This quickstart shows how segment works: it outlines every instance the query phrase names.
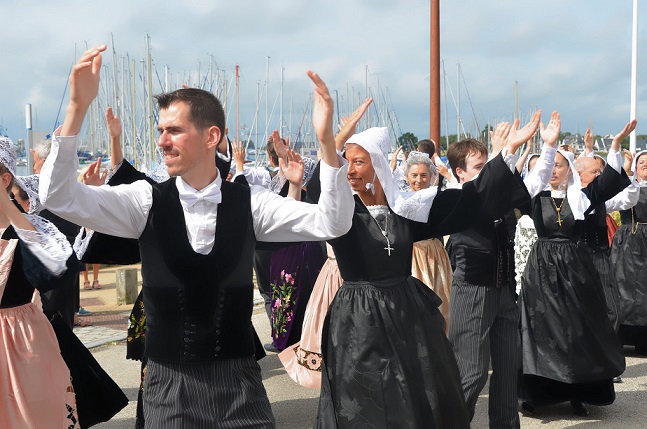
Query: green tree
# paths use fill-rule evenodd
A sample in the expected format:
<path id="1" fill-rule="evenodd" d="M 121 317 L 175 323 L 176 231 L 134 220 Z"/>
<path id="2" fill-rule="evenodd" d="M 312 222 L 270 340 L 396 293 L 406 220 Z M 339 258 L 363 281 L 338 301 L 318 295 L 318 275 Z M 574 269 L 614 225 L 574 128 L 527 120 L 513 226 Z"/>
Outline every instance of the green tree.
<path id="1" fill-rule="evenodd" d="M 410 151 L 410 150 L 414 150 L 416 147 L 416 143 L 418 142 L 418 138 L 412 133 L 410 132 L 406 132 L 401 135 L 398 139 L 398 145 L 403 146 L 405 150 Z"/>

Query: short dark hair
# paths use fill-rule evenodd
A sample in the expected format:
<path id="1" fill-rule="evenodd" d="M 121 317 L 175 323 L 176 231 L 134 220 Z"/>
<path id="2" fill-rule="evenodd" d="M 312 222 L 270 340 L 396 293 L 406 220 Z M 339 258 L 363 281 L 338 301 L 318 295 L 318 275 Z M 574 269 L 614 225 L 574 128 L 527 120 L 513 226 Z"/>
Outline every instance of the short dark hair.
<path id="1" fill-rule="evenodd" d="M 279 166 L 279 161 L 278 156 L 274 147 L 274 143 L 271 139 L 267 142 L 266 147 L 266 149 L 269 157 L 271 158 L 272 162 L 275 166 Z"/>
<path id="2" fill-rule="evenodd" d="M 422 139 L 424 140 L 419 140 L 417 144 L 417 151 L 425 153 L 427 153 L 432 159 L 435 153 L 435 145 L 432 140 L 426 139 Z"/>
<path id="3" fill-rule="evenodd" d="M 466 159 L 469 154 L 473 153 L 481 155 L 487 155 L 488 153 L 487 148 L 484 143 L 474 139 L 468 138 L 450 145 L 447 151 L 447 158 L 453 173 L 458 180 L 458 176 L 455 170 L 459 167 L 464 170 L 466 169 Z"/>
<path id="4" fill-rule="evenodd" d="M 224 135 L 225 127 L 225 114 L 221 103 L 213 94 L 207 91 L 195 88 L 185 88 L 166 93 L 159 94 L 155 96 L 160 109 L 166 109 L 175 103 L 182 102 L 186 103 L 189 107 L 190 120 L 199 130 L 203 130 L 212 126 L 217 126 Z"/>

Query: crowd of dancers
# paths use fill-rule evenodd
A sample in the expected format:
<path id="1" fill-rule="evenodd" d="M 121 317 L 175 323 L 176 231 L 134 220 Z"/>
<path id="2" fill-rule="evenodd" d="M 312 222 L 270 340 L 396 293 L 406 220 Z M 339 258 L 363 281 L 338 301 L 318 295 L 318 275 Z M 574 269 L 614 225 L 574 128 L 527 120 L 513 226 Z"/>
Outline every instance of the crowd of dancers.
<path id="1" fill-rule="evenodd" d="M 633 155 L 619 145 L 637 126 L 632 120 L 614 138 L 606 160 L 594 154 L 591 133 L 585 135 L 586 151 L 577 155 L 558 144 L 562 120 L 556 111 L 545 126 L 538 110 L 526 125 L 501 123 L 491 133 L 492 149 L 469 138 L 450 145 L 445 166 L 430 141 L 421 141 L 400 166 L 388 156 L 391 146 L 386 128 L 355 129 L 373 100 L 368 99 L 333 132 L 333 100 L 319 75 L 307 72 L 314 85 L 313 126 L 321 146 L 319 163 L 302 157 L 275 131 L 267 146 L 271 169 L 246 167 L 243 144 L 227 140 L 223 107 L 211 93 L 189 87 L 159 95 L 158 143 L 167 168 L 147 175 L 138 171 L 121 156 L 121 124 L 110 108 L 106 113 L 112 153 L 110 171 L 102 174 L 99 160 L 77 181 L 76 145 L 87 110 L 98 93 L 103 45 L 86 51 L 70 73 L 70 100 L 63 125 L 56 131 L 39 176 L 17 177 L 15 151 L 9 139 L 0 139 L 0 177 L 6 192 L 0 192 L 0 262 L 4 267 L 0 282 L 0 408 L 0 428 L 84 428 L 113 417 L 127 402 L 124 395 L 71 332 L 68 297 L 62 293 L 78 286 L 79 263 L 142 264 L 143 286 L 130 318 L 127 358 L 142 361 L 136 428 L 274 428 L 275 421 L 256 360 L 275 350 L 289 375 L 300 385 L 321 390 L 315 428 L 468 428 L 491 369 L 488 413 L 490 428 L 519 428 L 519 413 L 540 414 L 543 407 L 569 401 L 577 415 L 588 415 L 587 405 L 609 405 L 615 401 L 614 386 L 626 368 L 622 344 L 634 344 L 638 353 L 647 353 L 647 287 L 644 261 L 647 251 L 647 150 Z M 271 326 L 271 343 L 263 345 L 251 322 L 254 270 Z M 538 154 L 531 154 L 535 134 L 543 144 Z M 620 210 L 620 228 L 608 215 Z"/>

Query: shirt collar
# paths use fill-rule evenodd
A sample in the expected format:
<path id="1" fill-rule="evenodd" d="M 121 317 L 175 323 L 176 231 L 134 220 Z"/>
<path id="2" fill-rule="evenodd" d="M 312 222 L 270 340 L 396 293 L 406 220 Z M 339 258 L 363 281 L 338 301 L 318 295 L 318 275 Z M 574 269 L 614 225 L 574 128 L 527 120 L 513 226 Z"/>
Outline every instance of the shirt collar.
<path id="1" fill-rule="evenodd" d="M 176 179 L 176 186 L 178 190 L 181 205 L 184 209 L 188 209 L 200 201 L 206 201 L 215 204 L 219 204 L 222 199 L 221 191 L 222 179 L 220 174 L 218 174 L 215 180 L 201 190 L 196 190 L 188 184 L 179 176 Z"/>

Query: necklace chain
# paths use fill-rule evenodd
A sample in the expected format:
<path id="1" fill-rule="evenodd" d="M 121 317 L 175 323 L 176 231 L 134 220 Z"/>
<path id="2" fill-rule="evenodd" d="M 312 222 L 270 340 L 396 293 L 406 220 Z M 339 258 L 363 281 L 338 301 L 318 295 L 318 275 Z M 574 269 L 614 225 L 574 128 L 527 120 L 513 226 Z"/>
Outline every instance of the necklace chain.
<path id="1" fill-rule="evenodd" d="M 390 241 L 388 235 L 388 222 L 389 214 L 388 209 L 385 215 L 385 227 L 383 230 L 376 218 L 371 215 L 371 216 L 375 222 L 378 227 L 378 228 L 386 240 L 387 242 L 387 247 L 383 248 L 388 251 L 388 256 L 391 256 L 391 251 L 395 249 L 391 247 Z"/>
<path id="2" fill-rule="evenodd" d="M 564 204 L 565 199 L 566 201 L 566 196 L 563 198 L 561 202 L 559 208 L 557 205 L 554 198 L 551 195 L 551 199 L 556 210 L 558 218 L 556 222 L 559 226 L 561 228 L 563 221 L 561 218 L 561 211 Z"/>

